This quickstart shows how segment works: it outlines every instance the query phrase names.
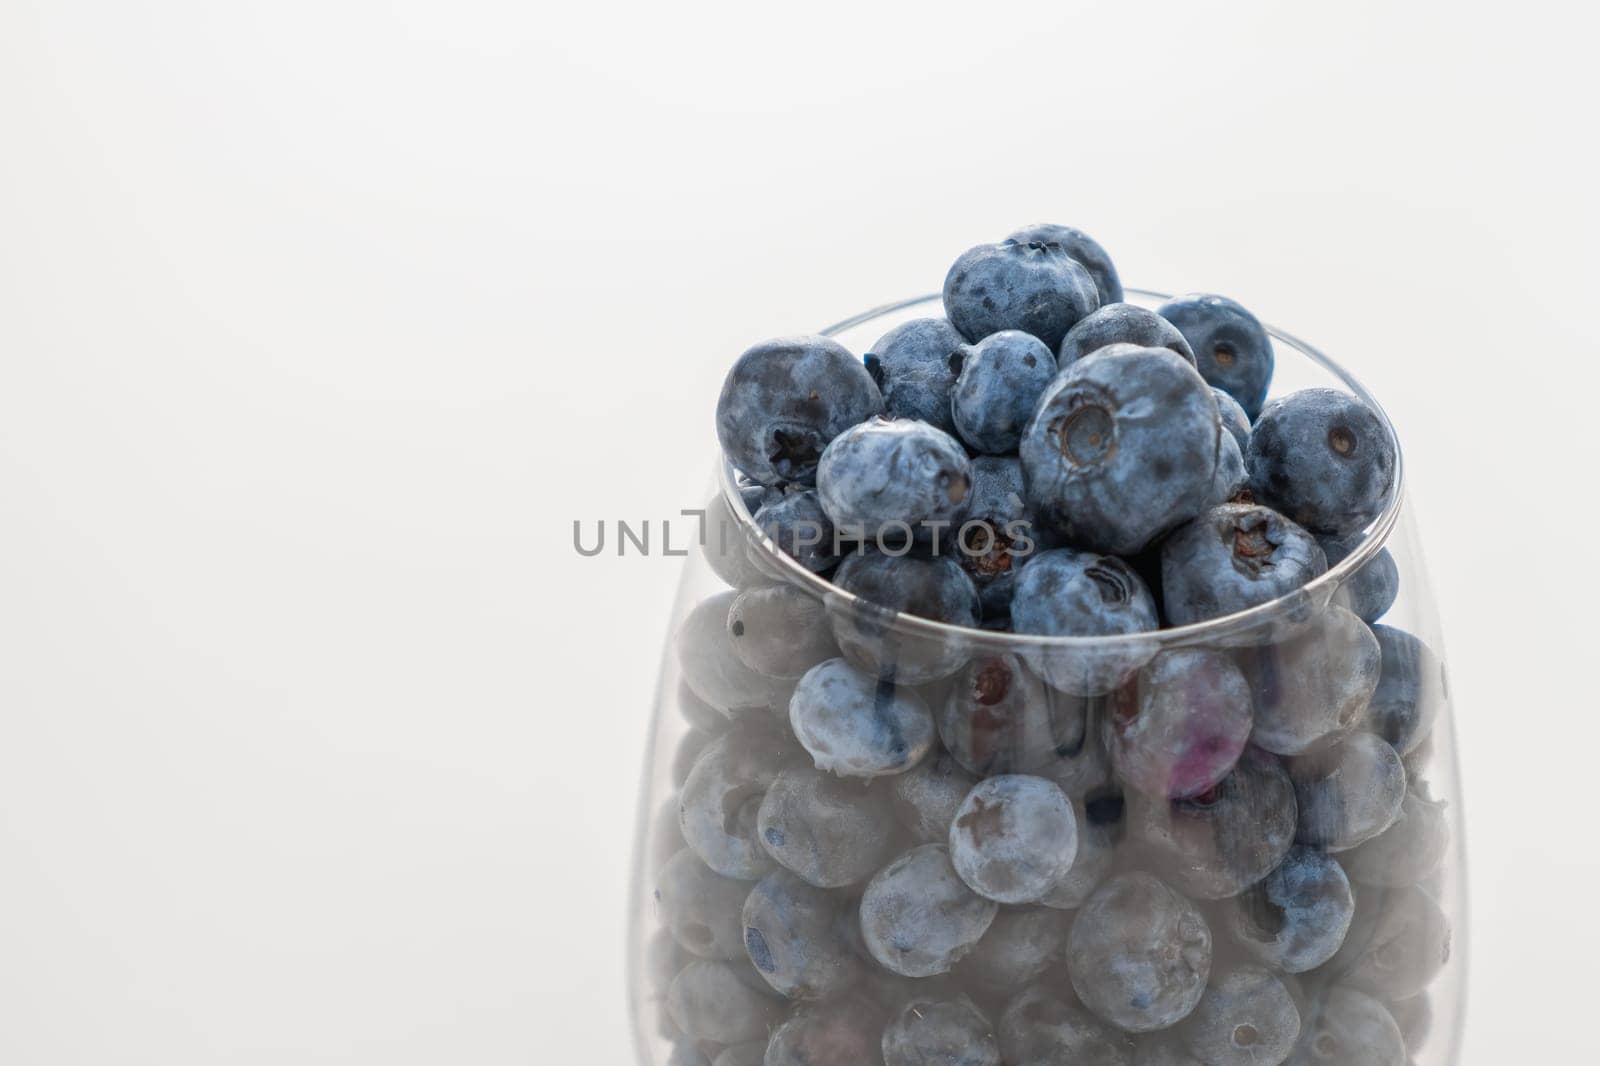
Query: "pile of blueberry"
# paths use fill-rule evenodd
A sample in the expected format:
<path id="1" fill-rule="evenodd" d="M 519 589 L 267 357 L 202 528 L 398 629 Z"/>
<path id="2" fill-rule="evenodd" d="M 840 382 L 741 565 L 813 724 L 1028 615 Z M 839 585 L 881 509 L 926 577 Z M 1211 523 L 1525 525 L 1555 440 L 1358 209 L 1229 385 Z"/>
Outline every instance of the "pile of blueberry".
<path id="1" fill-rule="evenodd" d="M 1105 250 L 1078 230 L 1040 225 L 962 254 L 945 278 L 944 317 L 903 323 L 859 359 L 827 337 L 775 339 L 744 352 L 729 374 L 716 411 L 719 438 L 759 537 L 711 537 L 708 561 L 730 587 L 694 608 L 676 637 L 686 721 L 653 889 L 661 925 L 649 965 L 677 1066 L 1221 1066 L 1293 1063 L 1404 1066 L 1429 1029 L 1428 987 L 1449 958 L 1449 926 L 1436 898 L 1449 837 L 1445 813 L 1424 782 L 1430 729 L 1446 694 L 1440 661 L 1416 636 L 1380 623 L 1400 588 L 1394 560 L 1383 550 L 1336 588 L 1318 578 L 1352 552 L 1393 495 L 1397 455 L 1383 420 L 1354 395 L 1314 388 L 1268 402 L 1274 347 L 1257 319 L 1232 299 L 1189 295 L 1152 311 L 1127 303 Z M 1252 610 L 1255 623 L 1158 633 Z M 718 499 L 711 528 L 752 526 Z M 994 633 L 1095 639 L 1030 641 Z"/>

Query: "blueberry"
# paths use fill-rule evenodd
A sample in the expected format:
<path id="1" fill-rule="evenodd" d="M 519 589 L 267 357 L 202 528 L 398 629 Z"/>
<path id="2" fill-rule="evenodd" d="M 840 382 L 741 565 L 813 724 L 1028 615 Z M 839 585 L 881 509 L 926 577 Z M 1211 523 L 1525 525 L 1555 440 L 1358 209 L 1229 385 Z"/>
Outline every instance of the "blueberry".
<path id="1" fill-rule="evenodd" d="M 978 779 L 959 765 L 949 752 L 941 748 L 913 769 L 890 778 L 890 788 L 900 822 L 919 842 L 945 843 L 957 810 Z"/>
<path id="2" fill-rule="evenodd" d="M 972 949 L 988 929 L 998 910 L 998 904 L 973 892 L 957 874 L 946 846 L 928 843 L 904 853 L 877 874 L 869 884 L 860 902 L 861 931 L 868 951 L 884 967 L 905 977 L 927 977 L 946 972 Z"/>
<path id="3" fill-rule="evenodd" d="M 1387 548 L 1383 548 L 1345 580 L 1340 590 L 1344 602 L 1351 611 L 1368 623 L 1375 623 L 1388 612 L 1398 598 L 1399 590 L 1399 571 L 1393 556 Z M 1331 569 L 1356 550 L 1362 538 L 1358 533 L 1347 537 L 1318 537 Z"/>
<path id="4" fill-rule="evenodd" d="M 1154 312 L 1134 304 L 1117 302 L 1103 303 L 1100 308 L 1077 322 L 1065 335 L 1058 351 L 1059 367 L 1064 369 L 1080 359 L 1110 345 L 1123 344 L 1153 348 L 1166 348 L 1175 352 L 1191 365 L 1195 365 L 1195 357 L 1189 344 L 1175 326 Z"/>
<path id="5" fill-rule="evenodd" d="M 1015 330 L 1001 330 L 964 349 L 962 369 L 951 393 L 952 416 L 960 439 L 980 454 L 1003 455 L 1016 452 L 1023 428 L 1033 412 L 1037 399 L 1056 374 L 1056 360 L 1051 350 L 1031 334 Z"/>
<path id="6" fill-rule="evenodd" d="M 1217 786 L 1233 769 L 1245 747 L 1253 722 L 1251 691 L 1238 667 L 1225 654 L 1205 648 L 1177 648 L 1160 653 L 1141 671 L 1135 683 L 1112 700 L 1110 749 L 1115 770 L 1124 783 L 1146 794 L 1163 798 L 1195 796 Z"/>
<path id="7" fill-rule="evenodd" d="M 1255 422 L 1246 459 L 1254 495 L 1315 534 L 1347 535 L 1359 531 L 1379 514 L 1393 489 L 1397 460 L 1396 446 L 1377 413 L 1356 397 L 1330 388 L 1301 390 L 1268 404 Z"/>
<path id="8" fill-rule="evenodd" d="M 837 342 L 820 336 L 778 338 L 752 347 L 738 358 L 725 380 L 717 406 L 716 425 L 721 448 L 736 468 L 763 486 L 789 482 L 811 484 L 823 451 L 836 436 L 881 412 L 883 399 L 865 366 Z"/>
<path id="9" fill-rule="evenodd" d="M 699 756 L 714 738 L 714 733 L 698 730 L 690 730 L 681 737 L 670 765 L 671 778 L 674 788 L 681 789 Z"/>
<path id="10" fill-rule="evenodd" d="M 1226 390 L 1213 386 L 1213 396 L 1217 403 L 1219 415 L 1224 429 L 1232 436 L 1239 447 L 1242 455 L 1247 451 L 1252 431 L 1251 419 L 1240 405 Z"/>
<path id="11" fill-rule="evenodd" d="M 1197 1058 L 1214 1066 L 1277 1066 L 1285 1061 L 1295 1048 L 1301 1025 L 1299 1011 L 1283 981 L 1266 970 L 1252 966 L 1242 966 L 1214 975 L 1201 1001 L 1184 1024 L 1184 1039 Z"/>
<path id="12" fill-rule="evenodd" d="M 966 518 L 956 530 L 955 546 L 960 563 L 978 588 L 984 620 L 996 620 L 1008 618 L 1017 573 L 1036 549 L 1035 535 L 1027 508 L 1021 463 L 1016 457 L 980 456 L 971 461 L 972 484 Z"/>
<path id="13" fill-rule="evenodd" d="M 768 789 L 758 813 L 758 836 L 768 853 L 783 866 L 817 887 L 836 888 L 862 882 L 883 864 L 895 824 L 888 791 L 805 767 L 795 767 L 782 772 Z"/>
<path id="14" fill-rule="evenodd" d="M 956 977 L 987 990 L 1012 990 L 1035 980 L 1061 958 L 1071 917 L 1060 910 L 1034 906 L 1002 907 L 988 930 L 972 951 L 956 968 Z"/>
<path id="15" fill-rule="evenodd" d="M 768 874 L 749 893 L 742 908 L 744 950 L 757 971 L 775 991 L 789 999 L 819 999 L 844 992 L 864 977 L 864 963 L 854 949 L 854 910 L 851 899 L 808 884 L 785 869 Z"/>
<path id="16" fill-rule="evenodd" d="M 1074 802 L 1079 828 L 1077 852 L 1072 867 L 1064 877 L 1056 883 L 1040 902 L 1047 907 L 1068 910 L 1079 908 L 1104 881 L 1114 868 L 1124 828 L 1124 801 L 1120 792 L 1102 791 L 1085 796 L 1081 803 Z"/>
<path id="17" fill-rule="evenodd" d="M 1398 1026 L 1380 1002 L 1351 988 L 1335 985 L 1324 991 L 1310 1007 L 1301 1027 L 1301 1036 L 1294 1053 L 1287 1061 L 1287 1066 L 1407 1066 L 1407 1053 Z"/>
<path id="18" fill-rule="evenodd" d="M 690 1043 L 679 1043 L 674 1045 L 665 1066 L 710 1066 L 710 1061 L 699 1048 Z"/>
<path id="19" fill-rule="evenodd" d="M 1437 976 L 1449 960 L 1451 949 L 1451 929 L 1442 909 L 1424 889 L 1414 886 L 1393 889 L 1361 884 L 1356 889 L 1356 913 L 1343 945 L 1327 967 L 1347 986 L 1381 999 L 1402 999 L 1421 993 Z"/>
<path id="20" fill-rule="evenodd" d="M 834 576 L 835 586 L 860 598 L 857 602 L 832 608 L 834 635 L 846 657 L 879 677 L 915 684 L 949 676 L 964 665 L 968 648 L 957 638 L 915 631 L 903 625 L 895 615 L 901 613 L 961 627 L 977 627 L 980 611 L 978 591 L 959 563 L 949 553 L 930 558 L 913 555 L 896 556 L 868 549 L 845 559 Z"/>
<path id="21" fill-rule="evenodd" d="M 1062 752 L 1075 751 L 1083 741 L 1087 717 L 1085 702 L 1050 690 L 1012 654 L 994 654 L 972 660 L 953 681 L 938 713 L 938 730 L 945 746 L 955 761 L 975 775 L 1033 772 L 1047 765 Z"/>
<path id="22" fill-rule="evenodd" d="M 1134 1066 L 1208 1066 L 1205 1062 L 1192 1054 L 1170 1034 L 1164 1033 L 1146 1037 L 1140 1044 L 1136 1054 Z"/>
<path id="23" fill-rule="evenodd" d="M 1018 633 L 1080 637 L 1121 636 L 1155 630 L 1160 623 L 1153 594 L 1131 566 L 1114 556 L 1062 548 L 1040 552 L 1030 559 L 1017 578 L 1011 613 L 1013 629 Z M 1098 695 L 1122 683 L 1153 651 L 1155 647 L 1137 641 L 1130 645 L 1030 646 L 1023 651 L 1030 666 L 1059 690 L 1078 695 Z"/>
<path id="24" fill-rule="evenodd" d="M 666 1007 L 666 992 L 656 998 L 660 1001 L 656 1006 L 657 1012 L 655 1030 L 656 1034 L 668 1042 L 672 1054 L 677 1054 L 680 1049 L 694 1049 L 694 1045 L 673 1021 Z"/>
<path id="25" fill-rule="evenodd" d="M 1297 841 L 1335 852 L 1349 850 L 1385 831 L 1398 819 L 1406 792 L 1406 774 L 1398 754 L 1385 741 L 1371 734 L 1356 733 L 1327 747 L 1290 760 L 1289 767 L 1299 808 Z"/>
<path id="26" fill-rule="evenodd" d="M 1161 800 L 1130 794 L 1132 823 L 1137 834 L 1156 848 L 1155 857 L 1168 877 L 1190 896 L 1203 899 L 1221 899 L 1236 895 L 1277 867 L 1293 844 L 1296 828 L 1296 799 L 1291 779 L 1275 757 L 1247 747 L 1231 774 L 1212 790 L 1187 799 Z"/>
<path id="27" fill-rule="evenodd" d="M 1154 630 L 1160 623 L 1153 594 L 1135 571 L 1118 557 L 1065 548 L 1045 550 L 1032 557 L 1019 575 L 1012 613 L 1018 632 L 1054 636 L 1118 636 Z"/>
<path id="28" fill-rule="evenodd" d="M 824 511 L 840 532 L 856 539 L 876 539 L 895 548 L 914 539 L 927 541 L 955 527 L 966 511 L 971 479 L 969 458 L 959 442 L 941 430 L 920 421 L 877 419 L 853 427 L 836 438 L 824 453 L 817 471 L 818 493 Z"/>
<path id="29" fill-rule="evenodd" d="M 771 1033 L 763 1066 L 873 1066 L 881 1062 L 881 1037 L 885 1020 L 876 1005 L 857 997 L 848 997 L 837 1001 L 804 1006 L 798 1009 Z"/>
<path id="30" fill-rule="evenodd" d="M 735 652 L 727 626 L 729 611 L 740 593 L 729 591 L 714 595 L 696 606 L 684 620 L 676 636 L 677 657 L 684 681 L 695 694 L 715 708 L 733 714 L 780 705 L 790 686 L 782 680 L 763 676 L 746 665 Z"/>
<path id="31" fill-rule="evenodd" d="M 1023 989 L 1006 1005 L 999 1028 L 1000 1047 L 1007 1066 L 1073 1066 L 1078 1063 L 1095 1066 L 1132 1066 L 1134 1049 L 1131 1038 L 1108 1025 L 1080 1006 L 1064 1001 L 1042 983 Z"/>
<path id="32" fill-rule="evenodd" d="M 946 318 L 917 318 L 901 324 L 879 339 L 864 359 L 865 365 L 876 381 L 883 396 L 885 414 L 891 418 L 913 419 L 925 422 L 951 434 L 956 433 L 951 414 L 951 390 L 961 369 L 966 339 Z"/>
<path id="33" fill-rule="evenodd" d="M 1450 831 L 1445 804 L 1430 799 L 1415 785 L 1405 796 L 1398 819 L 1384 832 L 1339 857 L 1353 882 L 1380 886 L 1399 887 L 1421 883 L 1441 869 L 1450 841 Z"/>
<path id="34" fill-rule="evenodd" d="M 1212 506 L 1239 501 L 1248 486 L 1248 477 L 1242 453 L 1231 435 L 1224 433 L 1220 439 L 1218 461 L 1208 502 Z"/>
<path id="35" fill-rule="evenodd" d="M 763 1066 L 765 1056 L 767 1049 L 767 1040 L 761 1040 L 745 1043 L 723 1049 L 711 1062 L 711 1066 Z"/>
<path id="36" fill-rule="evenodd" d="M 838 655 L 827 611 L 822 601 L 794 586 L 778 585 L 745 591 L 730 604 L 727 627 L 734 654 L 747 666 L 763 676 L 784 679 L 797 679 L 818 663 Z"/>
<path id="37" fill-rule="evenodd" d="M 1086 269 L 1095 282 L 1100 304 L 1108 304 L 1123 301 L 1124 291 L 1112 261 L 1102 246 L 1085 233 L 1074 228 L 1053 224 L 1038 224 L 1017 231 L 1009 235 L 1007 240 L 1023 244 L 1038 242 L 1057 245 Z"/>
<path id="38" fill-rule="evenodd" d="M 731 721 L 727 715 L 696 695 L 684 680 L 680 679 L 676 694 L 677 705 L 683 718 L 691 729 L 714 734 L 725 730 Z"/>
<path id="39" fill-rule="evenodd" d="M 788 491 L 771 499 L 753 512 L 754 525 L 775 545 L 778 551 L 790 557 L 811 573 L 825 573 L 838 564 L 841 542 L 814 489 Z M 756 566 L 775 578 L 783 578 L 781 568 L 761 548 L 752 546 L 751 557 Z"/>
<path id="40" fill-rule="evenodd" d="M 1162 534 L 1201 513 L 1212 493 L 1222 431 L 1213 394 L 1193 368 L 1167 348 L 1099 352 L 1072 363 L 1043 393 L 1036 414 L 1025 430 L 1019 449 L 1030 497 L 1041 519 L 1079 547 L 1121 555 L 1137 554 Z"/>
<path id="41" fill-rule="evenodd" d="M 702 530 L 702 552 L 711 569 L 727 584 L 738 590 L 770 582 L 771 578 L 755 561 L 750 536 L 746 526 L 737 518 L 722 494 L 718 493 L 705 505 Z M 753 514 L 761 507 L 764 490 L 761 486 L 744 486 L 740 490 L 746 510 Z"/>
<path id="42" fill-rule="evenodd" d="M 645 948 L 644 971 L 651 991 L 657 996 L 663 996 L 676 974 L 693 959 L 693 955 L 683 949 L 670 928 L 661 928 L 654 933 Z"/>
<path id="43" fill-rule="evenodd" d="M 811 755 L 817 768 L 844 776 L 868 778 L 903 772 L 919 762 L 933 746 L 935 735 L 934 720 L 923 698 L 913 689 L 876 679 L 838 657 L 819 664 L 806 673 L 796 688 L 790 704 L 790 723 L 796 737 Z"/>
<path id="44" fill-rule="evenodd" d="M 687 844 L 714 872 L 739 880 L 753 880 L 765 874 L 775 865 L 757 838 L 757 816 L 765 792 L 782 771 L 804 757 L 776 730 L 758 719 L 739 724 L 712 742 L 699 757 L 679 796 L 680 827 Z"/>
<path id="45" fill-rule="evenodd" d="M 1004 330 L 1020 330 L 1037 336 L 1053 353 L 1070 327 L 1100 304 L 1095 282 L 1086 269 L 1058 246 L 1036 241 L 1024 243 L 1008 242 L 975 246 L 959 257 L 950 269 L 944 282 L 943 297 L 945 312 L 957 329 L 972 342 Z"/>
<path id="46" fill-rule="evenodd" d="M 881 1039 L 884 1066 L 1003 1066 L 996 1039 L 988 1020 L 970 999 L 962 996 L 949 999 L 920 998 L 906 1004 L 885 1029 Z"/>
<path id="47" fill-rule="evenodd" d="M 1209 510 L 1174 533 L 1159 549 L 1164 611 L 1169 622 L 1184 626 L 1242 611 L 1292 593 L 1327 570 L 1321 546 L 1306 531 L 1267 507 L 1249 504 L 1226 504 Z"/>
<path id="48" fill-rule="evenodd" d="M 1378 640 L 1360 619 L 1342 608 L 1331 606 L 1319 613 L 1307 628 L 1278 643 L 1243 650 L 1240 657 L 1255 700 L 1255 726 L 1251 741 L 1264 749 L 1283 755 L 1299 755 L 1359 726 L 1379 679 L 1381 656 Z"/>
<path id="49" fill-rule="evenodd" d="M 1337 861 L 1319 849 L 1297 846 L 1292 848 L 1278 867 L 1231 902 L 1227 913 L 1235 939 L 1250 955 L 1265 964 L 1288 973 L 1307 973 L 1331 959 L 1344 941 L 1353 917 L 1354 899 L 1348 879 Z"/>
<path id="50" fill-rule="evenodd" d="M 1271 340 L 1256 317 L 1233 300 L 1221 296 L 1197 294 L 1168 301 L 1156 311 L 1180 330 L 1192 347 L 1200 372 L 1210 384 L 1221 388 L 1232 395 L 1252 420 L 1261 410 L 1273 375 L 1274 355 Z"/>
<path id="51" fill-rule="evenodd" d="M 739 958 L 743 955 L 742 936 L 735 916 L 749 890 L 748 883 L 721 876 L 710 869 L 690 850 L 683 849 L 667 862 L 657 875 L 654 896 L 658 913 L 676 941 L 685 949 L 700 957 L 729 960 Z"/>
<path id="52" fill-rule="evenodd" d="M 1425 992 L 1402 1000 L 1387 1002 L 1385 1006 L 1398 1025 L 1406 1048 L 1415 1055 L 1424 1044 L 1432 1029 L 1433 1017 L 1432 1000 Z"/>
<path id="53" fill-rule="evenodd" d="M 1078 826 L 1069 800 L 1055 784 L 1042 778 L 1023 775 L 1001 775 L 981 781 L 961 804 L 949 834 L 950 858 L 959 875 L 976 893 L 1004 904 L 1036 903 L 1068 872 L 1076 855 Z"/>
<path id="54" fill-rule="evenodd" d="M 1140 872 L 1120 873 L 1103 884 L 1080 910 L 1068 939 L 1067 960 L 1072 984 L 1083 1003 L 1098 1016 L 1127 1031 L 1141 1033 L 1167 1028 L 1182 1020 L 1196 1007 L 1205 989 L 1212 962 L 1212 936 L 1203 915 L 1186 898 L 1154 876 Z"/>
<path id="55" fill-rule="evenodd" d="M 668 1011 L 673 1022 L 693 1040 L 729 1044 L 755 1040 L 766 1035 L 769 1026 L 781 1016 L 782 1008 L 778 1001 L 754 986 L 755 978 L 743 975 L 747 965 L 698 959 L 686 966 L 673 981 L 668 991 Z"/>
<path id="56" fill-rule="evenodd" d="M 1375 625 L 1373 629 L 1381 649 L 1382 664 L 1378 685 L 1371 699 L 1368 726 L 1404 756 L 1416 751 L 1429 734 L 1448 691 L 1442 661 L 1425 643 L 1407 632 L 1386 625 Z"/>

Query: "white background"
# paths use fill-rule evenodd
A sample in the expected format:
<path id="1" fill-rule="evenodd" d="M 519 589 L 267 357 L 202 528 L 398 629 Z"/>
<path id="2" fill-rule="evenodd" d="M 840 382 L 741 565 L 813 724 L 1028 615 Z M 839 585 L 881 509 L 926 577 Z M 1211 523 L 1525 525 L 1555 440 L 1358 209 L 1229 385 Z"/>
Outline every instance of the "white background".
<path id="1" fill-rule="evenodd" d="M 1469 1064 L 1571 1060 L 1593 1013 L 1596 752 L 1594 483 L 1598 448 L 1593 30 L 1553 3 L 859 5 L 426 3 L 7 0 L 0 4 L 0 1061 L 16 1063 L 625 1063 L 621 922 L 638 766 L 676 562 L 576 558 L 570 521 L 664 516 L 696 502 L 709 468 L 714 394 L 727 363 L 747 344 L 937 286 L 957 252 L 1036 220 L 1065 221 L 1097 235 L 1135 285 L 1225 292 L 1323 347 L 1368 380 L 1402 428 L 1459 693 L 1474 892 Z"/>

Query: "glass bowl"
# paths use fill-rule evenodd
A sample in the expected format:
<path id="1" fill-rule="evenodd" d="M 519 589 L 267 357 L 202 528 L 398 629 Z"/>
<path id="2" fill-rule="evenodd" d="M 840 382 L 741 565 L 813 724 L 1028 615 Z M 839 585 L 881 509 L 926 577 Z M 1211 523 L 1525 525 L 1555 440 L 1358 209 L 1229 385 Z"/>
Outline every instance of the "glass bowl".
<path id="1" fill-rule="evenodd" d="M 1116 638 L 1048 638 L 949 626 L 867 605 L 801 566 L 758 531 L 734 471 L 719 462 L 697 545 L 687 559 L 659 684 L 641 792 L 629 930 L 629 990 L 640 1066 L 712 1066 L 883 1063 L 883 1041 L 921 1041 L 918 1061 L 1023 1066 L 1051 1062 L 1127 1064 L 1264 1063 L 1445 1066 L 1456 1063 L 1465 994 L 1465 883 L 1455 738 L 1438 621 L 1398 463 L 1392 495 L 1359 542 L 1321 578 L 1280 600 L 1211 622 Z M 801 672 L 838 655 L 875 673 L 874 714 L 894 734 L 903 765 L 869 770 L 811 757 L 828 738 L 798 744 L 788 710 Z M 994 814 L 995 791 L 1043 778 L 1071 803 L 1074 840 L 1032 836 Z M 1357 380 L 1313 347 L 1269 326 L 1277 354 L 1272 396 L 1321 385 L 1342 388 L 1383 410 Z M 1167 667 L 1187 660 L 1250 690 L 1249 745 Z M 858 354 L 903 320 L 942 315 L 938 296 L 878 307 L 824 331 Z M 1160 701 L 1178 700 L 1176 761 L 1151 761 L 1124 740 Z M 986 875 L 973 847 L 987 834 L 1021 834 L 1022 852 Z M 1307 706 L 1338 715 L 1332 739 L 1308 740 L 1282 723 Z M 1393 604 L 1380 592 L 1384 567 L 1399 573 Z M 1155 307 L 1163 295 L 1129 289 L 1127 300 Z"/>

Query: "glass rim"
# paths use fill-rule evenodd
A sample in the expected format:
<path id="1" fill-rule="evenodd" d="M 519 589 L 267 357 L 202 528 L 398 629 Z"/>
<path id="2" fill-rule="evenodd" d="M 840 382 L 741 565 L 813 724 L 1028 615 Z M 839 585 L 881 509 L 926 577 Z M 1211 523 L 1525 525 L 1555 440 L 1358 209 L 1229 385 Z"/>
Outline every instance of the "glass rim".
<path id="1" fill-rule="evenodd" d="M 1263 322 L 1269 336 L 1319 365 L 1375 411 L 1394 448 L 1396 460 L 1392 485 L 1382 512 L 1365 527 L 1357 547 L 1318 578 L 1286 594 L 1243 611 L 1180 626 L 1116 635 L 1054 635 L 1004 632 L 940 622 L 904 612 L 894 612 L 892 627 L 906 632 L 990 646 L 1002 650 L 1049 648 L 1127 648 L 1159 644 L 1186 644 L 1257 627 L 1304 609 L 1307 603 L 1326 603 L 1347 580 L 1379 554 L 1397 525 L 1404 498 L 1403 454 L 1395 427 L 1384 408 L 1359 380 L 1321 351 L 1290 333 Z M 718 483 L 723 500 L 753 546 L 761 548 L 764 560 L 788 583 L 800 585 L 831 606 L 886 611 L 883 607 L 846 590 L 810 570 L 779 549 L 754 520 L 739 491 L 736 470 L 719 451 Z M 879 305 L 820 330 L 828 337 L 894 313 L 943 300 L 937 293 Z M 1127 287 L 1125 293 L 1160 302 L 1171 298 L 1169 293 Z"/>

